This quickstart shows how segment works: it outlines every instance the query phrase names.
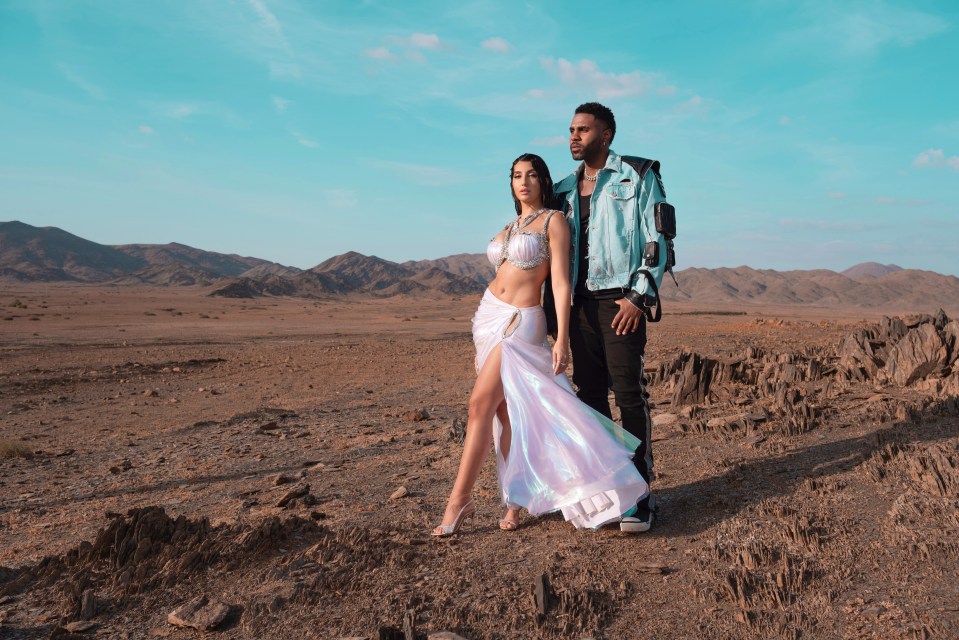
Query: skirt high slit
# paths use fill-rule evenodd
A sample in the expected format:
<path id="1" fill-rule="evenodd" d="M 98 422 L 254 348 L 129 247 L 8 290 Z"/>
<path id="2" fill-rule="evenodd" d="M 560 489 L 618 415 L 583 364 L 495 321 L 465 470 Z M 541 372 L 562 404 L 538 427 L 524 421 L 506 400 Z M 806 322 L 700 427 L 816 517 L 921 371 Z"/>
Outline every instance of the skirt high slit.
<path id="1" fill-rule="evenodd" d="M 597 527 L 617 520 L 648 493 L 648 486 L 635 467 L 631 457 L 641 442 L 619 426 L 578 399 L 565 374 L 553 375 L 552 354 L 547 342 L 545 314 L 541 306 L 518 308 L 499 300 L 488 288 L 473 319 L 473 337 L 476 348 L 476 371 L 481 371 L 488 357 L 497 346 L 501 346 L 500 373 L 511 430 L 508 456 L 504 458 L 502 448 L 503 425 L 494 417 L 493 431 L 502 504 L 526 508 L 533 516 L 559 510 L 576 528 Z"/>

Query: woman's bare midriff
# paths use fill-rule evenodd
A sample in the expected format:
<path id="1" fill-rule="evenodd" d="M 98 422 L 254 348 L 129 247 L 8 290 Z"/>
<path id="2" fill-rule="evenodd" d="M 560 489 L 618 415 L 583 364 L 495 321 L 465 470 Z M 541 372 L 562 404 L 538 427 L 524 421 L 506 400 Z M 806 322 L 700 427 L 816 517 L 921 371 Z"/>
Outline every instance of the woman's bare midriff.
<path id="1" fill-rule="evenodd" d="M 500 300 L 515 307 L 522 308 L 535 306 L 541 304 L 541 287 L 549 273 L 549 260 L 533 269 L 527 270 L 518 268 L 507 261 L 500 266 L 494 279 L 489 285 L 490 291 Z"/>

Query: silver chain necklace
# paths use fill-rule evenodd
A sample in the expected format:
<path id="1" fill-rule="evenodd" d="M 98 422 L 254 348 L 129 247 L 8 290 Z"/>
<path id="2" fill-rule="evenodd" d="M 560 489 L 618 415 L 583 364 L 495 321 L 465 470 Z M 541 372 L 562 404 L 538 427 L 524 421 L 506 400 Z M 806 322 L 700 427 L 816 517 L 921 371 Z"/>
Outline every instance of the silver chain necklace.
<path id="1" fill-rule="evenodd" d="M 586 172 L 585 165 L 583 171 L 583 179 L 589 182 L 596 182 L 596 181 L 598 177 L 598 171 L 593 175 L 591 176 Z"/>
<path id="2" fill-rule="evenodd" d="M 548 209 L 542 208 L 530 214 L 521 220 L 516 221 L 514 229 L 517 231 L 526 227 L 535 219 L 540 215 Z"/>

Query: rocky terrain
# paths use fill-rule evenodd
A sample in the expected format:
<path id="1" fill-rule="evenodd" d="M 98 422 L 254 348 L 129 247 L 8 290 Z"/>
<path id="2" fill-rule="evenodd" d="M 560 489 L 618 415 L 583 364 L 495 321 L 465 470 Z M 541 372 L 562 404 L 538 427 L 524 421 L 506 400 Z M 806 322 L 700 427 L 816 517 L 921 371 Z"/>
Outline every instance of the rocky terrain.
<path id="1" fill-rule="evenodd" d="M 959 546 L 953 533 L 959 524 L 959 322 L 947 311 L 885 317 L 859 309 L 673 304 L 661 324 L 652 328 L 647 363 L 653 405 L 659 521 L 649 534 L 628 537 L 615 529 L 576 531 L 556 516 L 523 519 L 518 532 L 502 533 L 493 461 L 489 461 L 477 488 L 478 512 L 460 537 L 429 539 L 455 472 L 473 372 L 469 322 L 478 297 L 210 298 L 209 289 L 13 284 L 0 298 L 0 637 L 219 638 L 452 638 L 614 638 L 945 638 L 959 634 Z"/>

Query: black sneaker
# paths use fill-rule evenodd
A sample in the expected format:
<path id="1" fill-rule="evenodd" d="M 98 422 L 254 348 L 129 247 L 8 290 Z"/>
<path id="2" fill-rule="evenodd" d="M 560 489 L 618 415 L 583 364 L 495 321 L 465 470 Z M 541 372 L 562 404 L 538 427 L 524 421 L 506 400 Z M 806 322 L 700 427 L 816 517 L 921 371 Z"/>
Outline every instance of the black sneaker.
<path id="1" fill-rule="evenodd" d="M 638 503 L 634 512 L 627 516 L 622 517 L 620 524 L 620 530 L 625 533 L 633 534 L 647 532 L 652 528 L 655 518 L 655 501 L 653 497 L 649 496 Z"/>

